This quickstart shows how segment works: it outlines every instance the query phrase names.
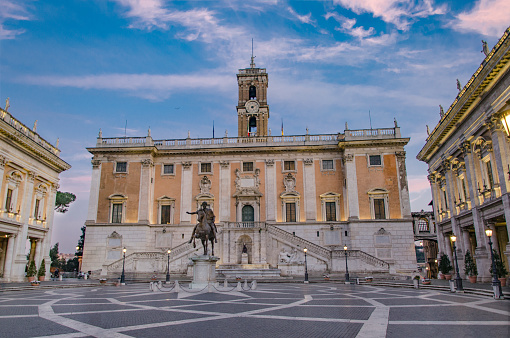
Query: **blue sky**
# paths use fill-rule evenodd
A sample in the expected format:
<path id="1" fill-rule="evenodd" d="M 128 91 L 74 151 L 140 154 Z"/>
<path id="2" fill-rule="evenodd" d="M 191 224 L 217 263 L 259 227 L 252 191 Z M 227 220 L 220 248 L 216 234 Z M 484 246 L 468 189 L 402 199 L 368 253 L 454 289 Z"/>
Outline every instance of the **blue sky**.
<path id="1" fill-rule="evenodd" d="M 457 94 L 456 79 L 465 84 L 483 60 L 481 39 L 492 48 L 510 23 L 510 2 L 503 0 L 449 1 L 363 0 L 305 1 L 237 1 L 89 0 L 43 1 L 3 0 L 0 5 L 0 105 L 10 98 L 10 112 L 29 127 L 38 119 L 38 132 L 51 143 L 60 138 L 61 157 L 74 167 L 61 175 L 61 190 L 74 192 L 78 198 L 68 213 L 56 215 L 52 243 L 60 242 L 60 252 L 73 252 L 86 216 L 91 169 L 90 156 L 85 147 L 94 146 L 100 127 L 104 137 L 124 136 L 125 130 L 128 136 L 145 136 L 150 126 L 153 139 L 185 138 L 189 129 L 192 137 L 212 137 L 212 124 L 214 119 L 216 137 L 228 131 L 230 136 L 237 136 L 237 91 L 236 72 L 249 66 L 252 37 L 257 66 L 267 68 L 269 75 L 268 101 L 271 113 L 269 127 L 278 132 L 283 118 L 286 135 L 304 134 L 307 127 L 312 135 L 342 132 L 347 121 L 350 129 L 369 128 L 369 110 L 374 128 L 392 127 L 395 117 L 404 136 L 411 137 L 407 150 L 407 165 L 413 211 L 429 210 L 430 190 L 426 176 L 426 165 L 414 158 L 425 142 L 427 124 L 432 130 L 439 120 L 439 103 L 447 109 Z"/>

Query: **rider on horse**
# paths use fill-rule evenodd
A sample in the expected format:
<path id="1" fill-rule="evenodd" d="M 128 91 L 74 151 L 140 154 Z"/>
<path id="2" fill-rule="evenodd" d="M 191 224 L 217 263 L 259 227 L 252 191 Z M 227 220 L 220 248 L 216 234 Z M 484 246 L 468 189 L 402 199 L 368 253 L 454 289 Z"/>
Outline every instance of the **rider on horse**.
<path id="1" fill-rule="evenodd" d="M 197 214 L 197 224 L 193 230 L 192 235 L 189 241 L 190 244 L 195 236 L 198 225 L 203 222 L 209 225 L 214 235 L 215 241 L 216 244 L 217 242 L 216 238 L 217 230 L 217 229 L 215 225 L 215 216 L 213 211 L 207 207 L 207 202 L 204 201 L 201 206 L 203 207 L 195 212 L 186 212 L 189 214 Z"/>

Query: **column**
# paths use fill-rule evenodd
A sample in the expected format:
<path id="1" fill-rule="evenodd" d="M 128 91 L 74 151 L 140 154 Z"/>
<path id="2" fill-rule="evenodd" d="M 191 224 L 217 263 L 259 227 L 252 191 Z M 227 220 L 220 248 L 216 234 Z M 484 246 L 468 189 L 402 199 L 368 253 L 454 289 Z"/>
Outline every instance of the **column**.
<path id="1" fill-rule="evenodd" d="M 13 257 L 15 242 L 16 235 L 15 234 L 11 234 L 10 236 L 9 234 L 7 249 L 5 260 L 4 271 L 4 277 L 5 281 L 10 282 L 11 280 L 11 272 L 13 261 Z"/>
<path id="2" fill-rule="evenodd" d="M 42 253 L 40 259 L 45 259 L 46 269 L 46 275 L 49 279 L 50 273 L 50 269 L 51 259 L 49 255 L 49 251 L 50 251 L 53 228 L 54 211 L 56 194 L 58 189 L 58 184 L 52 184 L 49 190 L 47 199 L 48 203 L 45 205 L 46 221 L 46 226 L 49 230 L 39 244 L 41 248 Z M 37 263 L 40 264 L 40 262 Z"/>
<path id="3" fill-rule="evenodd" d="M 218 208 L 219 212 L 219 222 L 226 222 L 230 221 L 230 198 L 231 200 L 230 191 L 231 187 L 230 182 L 230 166 L 228 161 L 220 161 L 220 170 L 219 177 L 220 175 L 219 190 L 219 204 Z"/>
<path id="4" fill-rule="evenodd" d="M 269 158 L 266 162 L 266 172 L 265 191 L 266 213 L 266 221 L 271 222 L 275 222 L 277 213 L 276 211 L 277 201 L 276 178 L 276 170 L 274 164 L 274 160 Z"/>
<path id="5" fill-rule="evenodd" d="M 347 190 L 347 194 L 349 209 L 349 219 L 359 219 L 359 204 L 358 195 L 357 178 L 356 171 L 355 158 L 354 154 L 345 154 L 344 156 L 346 171 Z"/>
<path id="6" fill-rule="evenodd" d="M 472 208 L 481 204 L 478 197 L 478 192 L 476 184 L 477 181 L 476 176 L 476 172 L 474 164 L 474 161 L 471 144 L 468 140 L 462 143 L 462 152 L 464 156 L 464 160 L 466 169 L 466 180 L 469 197 L 470 202 Z"/>
<path id="7" fill-rule="evenodd" d="M 456 210 L 455 206 L 454 199 L 455 194 L 453 181 L 451 167 L 451 163 L 448 159 L 443 159 L 443 163 L 442 165 L 444 173 L 445 179 L 445 185 L 448 208 L 446 209 L 450 211 L 448 216 L 451 218 L 456 214 Z"/>
<path id="8" fill-rule="evenodd" d="M 97 219 L 97 215 L 99 199 L 100 184 L 101 170 L 101 161 L 96 159 L 91 160 L 92 168 L 92 172 L 90 189 L 90 193 L 86 223 L 95 223 Z"/>
<path id="9" fill-rule="evenodd" d="M 317 221 L 316 191 L 315 187 L 315 167 L 313 159 L 304 159 L 304 173 L 303 177 L 304 193 L 304 197 L 305 219 L 308 221 Z"/>
<path id="10" fill-rule="evenodd" d="M 152 175 L 153 161 L 152 159 L 146 159 L 142 161 L 140 176 L 139 202 L 138 217 L 138 222 L 142 224 L 150 224 L 150 216 L 153 203 L 152 194 L 153 179 Z"/>
<path id="11" fill-rule="evenodd" d="M 257 229 L 254 229 L 253 233 L 252 231 L 253 238 L 252 257 L 252 263 L 257 264 L 261 263 L 260 262 L 260 251 L 261 245 L 260 238 L 260 234 Z"/>
<path id="12" fill-rule="evenodd" d="M 192 181 L 193 183 L 192 174 L 192 162 L 183 162 L 181 166 L 182 166 L 181 196 L 181 201 L 180 218 L 182 223 L 191 223 L 191 215 L 187 214 L 186 211 L 196 211 L 192 207 Z"/>
<path id="13" fill-rule="evenodd" d="M 406 151 L 400 151 L 396 153 L 397 165 L 398 173 L 399 181 L 398 179 L 400 201 L 401 211 L 401 218 L 407 218 L 412 217 L 411 215 L 410 204 L 409 191 L 407 179 L 406 166 L 405 161 Z"/>

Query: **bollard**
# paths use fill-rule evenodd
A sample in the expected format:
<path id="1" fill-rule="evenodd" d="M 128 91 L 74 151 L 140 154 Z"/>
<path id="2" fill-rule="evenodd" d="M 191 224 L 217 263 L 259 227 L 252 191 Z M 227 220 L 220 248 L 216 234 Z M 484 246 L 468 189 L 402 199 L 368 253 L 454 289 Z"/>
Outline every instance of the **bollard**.
<path id="1" fill-rule="evenodd" d="M 158 281 L 158 287 L 161 288 L 162 288 L 162 281 Z"/>
<path id="2" fill-rule="evenodd" d="M 257 281 L 255 280 L 253 280 L 251 284 L 251 289 L 254 290 L 257 288 Z"/>
<path id="3" fill-rule="evenodd" d="M 208 288 L 207 292 L 210 293 L 214 292 L 213 285 L 212 283 L 208 283 L 207 289 Z"/>
<path id="4" fill-rule="evenodd" d="M 225 288 L 229 286 L 228 285 L 227 278 L 225 278 L 224 283 L 224 285 L 223 285 Z"/>
<path id="5" fill-rule="evenodd" d="M 180 286 L 178 281 L 176 279 L 175 284 L 175 291 L 178 292 L 180 291 Z"/>
<path id="6" fill-rule="evenodd" d="M 455 281 L 453 280 L 449 280 L 450 292 L 455 292 Z"/>
<path id="7" fill-rule="evenodd" d="M 246 279 L 245 278 L 244 285 L 243 286 L 245 290 L 248 289 L 248 284 Z"/>
<path id="8" fill-rule="evenodd" d="M 241 281 L 240 283 L 239 280 L 236 287 L 236 291 L 242 291 Z"/>
<path id="9" fill-rule="evenodd" d="M 413 284 L 415 289 L 419 289 L 419 280 L 417 279 L 413 279 Z"/>
<path id="10" fill-rule="evenodd" d="M 149 285 L 149 290 L 153 292 L 154 291 L 153 288 L 153 284 L 151 281 Z"/>
<path id="11" fill-rule="evenodd" d="M 62 281 L 63 280 L 63 276 L 61 275 L 59 275 L 59 281 Z"/>
<path id="12" fill-rule="evenodd" d="M 88 279 L 88 275 L 86 274 L 84 274 L 84 280 L 87 280 Z"/>

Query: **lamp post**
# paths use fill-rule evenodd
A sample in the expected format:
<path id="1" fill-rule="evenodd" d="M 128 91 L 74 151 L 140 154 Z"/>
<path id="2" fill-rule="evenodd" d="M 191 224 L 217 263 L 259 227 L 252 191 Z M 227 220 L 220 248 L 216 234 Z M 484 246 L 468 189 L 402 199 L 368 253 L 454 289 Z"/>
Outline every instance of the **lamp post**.
<path id="1" fill-rule="evenodd" d="M 496 267 L 492 245 L 491 237 L 492 235 L 492 229 L 486 229 L 485 232 L 486 234 L 489 238 L 489 243 L 491 255 L 492 267 L 493 280 L 492 283 L 494 294 L 494 298 L 499 300 L 502 294 L 501 283 L 498 279 L 497 270 L 496 272 Z"/>
<path id="2" fill-rule="evenodd" d="M 348 268 L 348 262 L 347 253 L 348 253 L 347 249 L 348 249 L 346 245 L 344 245 L 344 251 L 346 263 L 346 269 L 345 278 L 345 282 L 346 284 L 350 284 Z"/>
<path id="3" fill-rule="evenodd" d="M 435 278 L 439 277 L 437 276 L 438 270 L 438 261 L 439 260 L 435 259 L 434 260 L 435 265 L 434 263 Z"/>
<path id="4" fill-rule="evenodd" d="M 170 281 L 170 277 L 169 262 L 171 250 L 169 249 L 168 248 L 167 255 L 168 253 L 167 258 L 167 270 L 166 279 L 166 283 L 169 283 Z"/>
<path id="5" fill-rule="evenodd" d="M 456 281 L 457 292 L 461 291 L 465 291 L 463 289 L 462 280 L 459 273 L 459 269 L 456 250 L 456 245 L 455 245 L 457 237 L 453 235 L 450 237 L 453 244 L 453 248 L 455 261 L 456 269 L 456 277 L 455 281 Z"/>
<path id="6" fill-rule="evenodd" d="M 308 277 L 307 264 L 307 248 L 305 247 L 303 251 L 304 251 L 305 261 L 305 276 L 304 283 L 309 283 Z"/>
<path id="7" fill-rule="evenodd" d="M 123 251 L 123 261 L 122 272 L 120 282 L 121 285 L 125 285 L 125 257 L 127 249 L 124 246 Z"/>

